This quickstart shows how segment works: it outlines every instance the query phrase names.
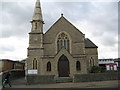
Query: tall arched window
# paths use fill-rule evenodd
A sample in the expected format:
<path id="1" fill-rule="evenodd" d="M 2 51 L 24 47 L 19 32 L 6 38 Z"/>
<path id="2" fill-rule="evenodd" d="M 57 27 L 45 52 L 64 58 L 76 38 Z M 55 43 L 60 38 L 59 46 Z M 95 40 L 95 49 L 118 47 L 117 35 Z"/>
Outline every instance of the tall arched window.
<path id="1" fill-rule="evenodd" d="M 57 51 L 61 50 L 63 48 L 69 51 L 70 47 L 70 42 L 68 37 L 65 33 L 61 33 L 58 37 L 57 42 Z"/>
<path id="2" fill-rule="evenodd" d="M 92 56 L 89 61 L 90 67 L 94 66 L 95 65 L 95 61 Z"/>
<path id="3" fill-rule="evenodd" d="M 93 59 L 92 58 L 93 62 L 93 66 L 95 66 L 95 60 Z"/>
<path id="4" fill-rule="evenodd" d="M 89 63 L 90 68 L 92 65 L 92 60 L 90 58 Z"/>
<path id="5" fill-rule="evenodd" d="M 37 62 L 36 58 L 34 58 L 33 63 L 33 67 L 32 68 L 36 70 L 37 68 Z"/>
<path id="6" fill-rule="evenodd" d="M 51 71 L 51 63 L 49 61 L 47 64 L 47 71 Z"/>
<path id="7" fill-rule="evenodd" d="M 35 22 L 35 29 L 37 29 L 37 22 Z"/>
<path id="8" fill-rule="evenodd" d="M 77 61 L 76 64 L 76 70 L 79 71 L 81 70 L 81 65 L 79 61 Z"/>

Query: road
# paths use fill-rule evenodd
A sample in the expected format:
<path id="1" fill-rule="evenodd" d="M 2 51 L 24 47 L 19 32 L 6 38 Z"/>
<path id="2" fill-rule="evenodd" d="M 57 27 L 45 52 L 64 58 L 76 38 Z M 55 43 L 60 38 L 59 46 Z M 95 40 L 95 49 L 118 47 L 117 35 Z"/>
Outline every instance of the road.
<path id="1" fill-rule="evenodd" d="M 26 85 L 25 79 L 23 78 L 22 78 L 12 81 L 12 87 L 15 88 L 37 88 L 35 87 L 40 88 L 103 88 L 101 87 L 106 88 L 104 87 L 108 88 L 106 87 L 112 87 L 110 88 L 114 87 L 118 87 L 118 80 L 107 81 L 103 81 L 91 82 L 87 82 L 73 83 L 63 83 L 49 84 L 42 84 L 30 85 Z"/>
<path id="2" fill-rule="evenodd" d="M 73 83 L 63 83 L 49 84 L 42 84 L 30 85 L 26 85 L 26 83 L 25 78 L 21 78 L 11 81 L 12 87 L 13 88 L 109 88 L 107 87 L 112 88 L 117 88 L 118 86 L 118 80 L 104 81 L 91 82 L 87 82 Z M 10 87 L 8 86 L 7 86 L 8 88 Z"/>

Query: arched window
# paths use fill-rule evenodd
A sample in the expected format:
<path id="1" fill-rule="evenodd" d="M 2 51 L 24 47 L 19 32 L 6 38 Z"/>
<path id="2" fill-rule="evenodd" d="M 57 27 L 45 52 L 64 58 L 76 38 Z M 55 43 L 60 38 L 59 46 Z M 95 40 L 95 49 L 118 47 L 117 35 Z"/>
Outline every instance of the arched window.
<path id="1" fill-rule="evenodd" d="M 95 66 L 95 60 L 93 59 L 92 58 L 93 62 L 93 66 Z"/>
<path id="2" fill-rule="evenodd" d="M 89 63 L 90 68 L 92 65 L 92 60 L 90 58 Z"/>
<path id="3" fill-rule="evenodd" d="M 36 71 L 37 67 L 37 62 L 36 58 L 34 58 L 33 63 L 33 69 L 35 69 Z"/>
<path id="4" fill-rule="evenodd" d="M 76 64 L 76 70 L 79 71 L 81 70 L 81 65 L 79 61 L 77 61 Z"/>
<path id="5" fill-rule="evenodd" d="M 61 33 L 58 37 L 57 42 L 57 51 L 61 50 L 63 48 L 69 51 L 70 46 L 70 42 L 68 37 L 65 33 Z"/>
<path id="6" fill-rule="evenodd" d="M 51 63 L 49 61 L 47 64 L 47 71 L 51 71 Z"/>
<path id="7" fill-rule="evenodd" d="M 35 22 L 35 29 L 37 29 L 37 22 Z"/>
<path id="8" fill-rule="evenodd" d="M 90 67 L 91 67 L 95 65 L 95 62 L 92 56 L 89 61 Z"/>

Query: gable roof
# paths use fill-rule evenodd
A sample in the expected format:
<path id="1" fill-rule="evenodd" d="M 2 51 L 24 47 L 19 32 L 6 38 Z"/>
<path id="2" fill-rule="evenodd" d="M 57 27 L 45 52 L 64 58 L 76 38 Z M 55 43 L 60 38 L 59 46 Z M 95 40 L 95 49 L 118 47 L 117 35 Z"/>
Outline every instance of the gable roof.
<path id="1" fill-rule="evenodd" d="M 45 32 L 45 35 L 48 31 L 49 33 L 49 30 L 53 27 L 55 27 L 53 26 L 59 22 L 59 21 L 63 19 L 73 26 L 76 30 L 78 30 L 82 35 L 83 33 L 78 29 L 70 22 L 62 15 L 61 16 L 49 29 Z"/>
<path id="2" fill-rule="evenodd" d="M 90 39 L 86 38 L 85 39 L 85 48 L 97 48 L 99 47 L 95 45 Z"/>

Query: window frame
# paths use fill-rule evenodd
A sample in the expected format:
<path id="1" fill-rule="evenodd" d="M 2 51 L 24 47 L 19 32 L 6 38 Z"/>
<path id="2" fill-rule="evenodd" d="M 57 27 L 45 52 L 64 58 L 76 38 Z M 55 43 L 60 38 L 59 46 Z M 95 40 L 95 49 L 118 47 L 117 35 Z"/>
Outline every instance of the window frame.
<path id="1" fill-rule="evenodd" d="M 38 62 L 36 58 L 34 58 L 32 62 L 32 68 L 33 70 L 37 70 L 38 68 Z"/>
<path id="2" fill-rule="evenodd" d="M 80 61 L 77 61 L 76 64 L 76 69 L 77 71 L 81 71 L 81 65 Z"/>
<path id="3" fill-rule="evenodd" d="M 51 72 L 52 71 L 51 66 L 51 62 L 47 62 L 47 66 L 46 70 L 47 72 Z"/>
<path id="4" fill-rule="evenodd" d="M 57 38 L 57 52 L 61 50 L 63 48 L 67 50 L 69 53 L 70 49 L 70 40 L 67 34 L 63 32 L 59 34 Z M 62 34 L 64 34 L 64 38 L 63 35 Z"/>

